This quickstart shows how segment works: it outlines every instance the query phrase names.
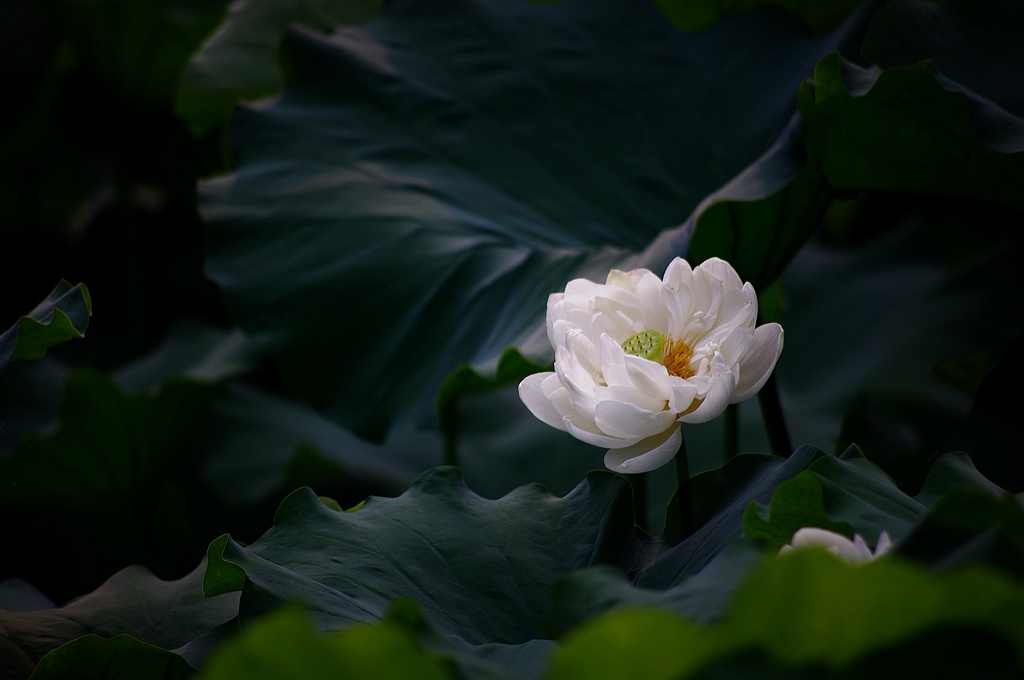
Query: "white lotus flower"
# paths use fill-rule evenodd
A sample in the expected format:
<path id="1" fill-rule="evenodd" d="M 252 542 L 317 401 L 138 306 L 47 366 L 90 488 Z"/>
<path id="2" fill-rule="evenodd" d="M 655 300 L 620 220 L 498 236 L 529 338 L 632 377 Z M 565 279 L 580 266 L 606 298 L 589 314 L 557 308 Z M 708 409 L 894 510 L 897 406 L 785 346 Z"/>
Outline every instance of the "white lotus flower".
<path id="1" fill-rule="evenodd" d="M 783 347 L 783 329 L 775 323 L 755 327 L 758 300 L 751 284 L 742 282 L 735 270 L 723 260 L 712 258 L 692 269 L 686 261 L 678 257 L 669 264 L 663 280 L 648 270 L 611 271 L 604 285 L 579 278 L 568 283 L 564 292 L 550 295 L 547 310 L 547 334 L 555 350 L 555 371 L 531 375 L 520 383 L 520 397 L 535 417 L 588 443 L 609 449 L 603 461 L 609 469 L 630 474 L 654 470 L 672 460 L 681 442 L 680 423 L 702 423 L 722 414 L 727 405 L 750 398 L 763 386 L 774 367 Z"/>
<path id="2" fill-rule="evenodd" d="M 889 535 L 884 530 L 880 534 L 873 552 L 859 534 L 855 534 L 853 541 L 843 535 L 816 527 L 805 527 L 798 530 L 794 535 L 789 545 L 784 546 L 779 550 L 781 554 L 797 549 L 816 548 L 823 548 L 829 553 L 850 564 L 863 564 L 874 560 L 889 552 L 892 546 Z"/>

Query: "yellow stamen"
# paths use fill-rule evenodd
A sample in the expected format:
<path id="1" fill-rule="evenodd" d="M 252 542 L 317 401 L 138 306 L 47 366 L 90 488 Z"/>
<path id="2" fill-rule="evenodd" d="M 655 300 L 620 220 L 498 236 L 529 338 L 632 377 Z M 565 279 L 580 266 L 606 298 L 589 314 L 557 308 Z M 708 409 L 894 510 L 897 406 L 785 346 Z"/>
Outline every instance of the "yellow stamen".
<path id="1" fill-rule="evenodd" d="M 670 374 L 686 380 L 696 374 L 689 366 L 693 353 L 693 349 L 683 341 L 673 339 L 669 336 L 663 344 L 662 353 L 662 363 Z"/>

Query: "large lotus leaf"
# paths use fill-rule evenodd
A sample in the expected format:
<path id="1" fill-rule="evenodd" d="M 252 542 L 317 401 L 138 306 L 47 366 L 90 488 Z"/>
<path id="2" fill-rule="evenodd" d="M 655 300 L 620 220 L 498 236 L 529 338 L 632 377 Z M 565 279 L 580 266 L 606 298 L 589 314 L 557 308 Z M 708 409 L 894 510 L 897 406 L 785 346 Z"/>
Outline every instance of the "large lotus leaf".
<path id="1" fill-rule="evenodd" d="M 992 215 L 973 204 L 926 203 L 875 195 L 837 205 L 825 222 L 830 231 L 807 244 L 781 278 L 785 297 L 780 320 L 786 331 L 786 345 L 776 369 L 783 405 L 793 440 L 836 451 L 856 442 L 871 460 L 881 462 L 891 476 L 897 474 L 888 461 L 913 460 L 910 473 L 899 480 L 909 488 L 920 484 L 930 455 L 962 448 L 972 453 L 974 437 L 946 445 L 972 407 L 972 395 L 934 378 L 933 367 L 951 358 L 968 356 L 987 348 L 1001 349 L 1021 333 L 1023 319 L 1008 312 L 1019 266 L 1014 243 L 987 224 L 994 218 L 1010 220 L 1013 214 Z M 991 445 L 1011 445 L 1016 434 L 1004 427 L 990 445 L 992 458 L 1012 467 L 1013 457 Z M 1000 407 L 1007 391 L 994 391 L 987 403 Z M 831 234 L 850 233 L 846 243 Z M 1006 389 L 1014 389 L 1010 370 Z"/>
<path id="2" fill-rule="evenodd" d="M 341 2 L 289 0 L 232 3 L 217 30 L 207 38 L 185 67 L 176 95 L 175 112 L 186 119 L 193 134 L 200 134 L 225 120 L 237 102 L 251 100 L 277 93 L 282 85 L 277 49 L 284 31 L 294 24 L 324 31 L 339 25 L 364 23 L 379 10 L 383 0 L 345 0 Z"/>
<path id="3" fill-rule="evenodd" d="M 545 628 L 552 636 L 559 638 L 572 628 L 608 610 L 640 607 L 670 610 L 691 621 L 706 624 L 720 620 L 726 613 L 738 587 L 742 584 L 752 570 L 765 556 L 765 552 L 758 542 L 740 539 L 729 544 L 699 573 L 666 590 L 635 587 L 621 571 L 606 567 L 597 567 L 568 574 L 556 582 L 552 592 L 552 603 L 544 622 Z"/>
<path id="4" fill-rule="evenodd" d="M 591 621 L 565 637 L 554 654 L 547 678 L 587 678 L 605 675 L 627 678 L 814 678 L 905 677 L 909 665 L 943 674 L 951 658 L 989 677 L 1011 677 L 1020 670 L 1020 654 L 1024 647 L 1024 625 L 1018 611 L 1024 600 L 1021 584 L 989 569 L 976 568 L 938 574 L 897 559 L 884 559 L 865 566 L 849 566 L 818 550 L 806 550 L 762 562 L 740 588 L 724 621 L 704 628 L 655 609 L 614 611 Z M 731 661 L 728 673 L 704 675 L 701 669 L 714 661 Z M 664 659 L 643 675 L 632 671 L 637 659 Z M 933 636 L 926 641 L 952 643 L 952 649 L 918 644 L 922 636 Z M 941 635 L 952 628 L 958 635 Z"/>
<path id="5" fill-rule="evenodd" d="M 864 0 L 836 0 L 832 2 L 815 2 L 807 0 L 653 0 L 656 4 L 674 26 L 683 31 L 698 31 L 706 29 L 730 14 L 750 11 L 760 5 L 774 6 L 791 13 L 801 21 L 815 34 L 821 34 L 831 30 L 843 22 L 847 17 Z"/>
<path id="6" fill-rule="evenodd" d="M 211 404 L 201 448 L 203 478 L 227 505 L 236 507 L 260 503 L 276 496 L 280 498 L 300 486 L 310 485 L 320 493 L 345 501 L 345 490 L 354 483 L 361 495 L 349 504 L 362 500 L 368 492 L 398 494 L 410 485 L 420 472 L 442 462 L 441 443 L 437 434 L 395 430 L 385 444 L 375 445 L 359 439 L 304 405 L 266 391 L 240 385 L 232 385 L 217 395 Z"/>
<path id="7" fill-rule="evenodd" d="M 684 530 L 676 532 L 686 538 L 661 554 L 634 578 L 637 585 L 648 588 L 666 589 L 701 571 L 718 556 L 727 545 L 741 535 L 744 510 L 752 500 L 767 501 L 780 484 L 800 473 L 825 454 L 814 447 L 800 447 L 788 459 L 766 454 L 742 454 L 733 458 L 720 469 L 705 472 L 691 477 L 677 492 L 668 512 L 677 512 L 681 502 L 686 509 L 686 522 L 679 521 Z"/>
<path id="8" fill-rule="evenodd" d="M 910 65 L 929 58 L 945 76 L 1018 116 L 1024 115 L 1024 101 L 1017 76 L 1024 68 L 1024 49 L 1019 37 L 1024 30 L 1024 7 L 1014 0 L 990 0 L 981 4 L 965 0 L 895 0 L 884 4 L 875 15 L 866 33 L 862 47 L 862 54 L 875 65 L 885 68 Z"/>
<path id="9" fill-rule="evenodd" d="M 570 571 L 601 563 L 622 563 L 633 540 L 633 517 L 627 482 L 609 473 L 595 473 L 563 499 L 552 496 L 538 486 L 525 486 L 494 502 L 479 497 L 466 489 L 456 468 L 436 468 L 422 475 L 406 493 L 395 499 L 371 498 L 354 513 L 331 510 L 307 489 L 290 495 L 279 508 L 274 527 L 247 549 L 225 536 L 211 544 L 205 587 L 211 593 L 242 589 L 240 612 L 244 619 L 293 600 L 306 603 L 319 627 L 335 628 L 354 622 L 380 619 L 392 599 L 405 596 L 417 602 L 431 626 L 476 645 L 488 643 L 519 644 L 543 636 L 539 626 L 554 579 Z"/>
<path id="10" fill-rule="evenodd" d="M 128 635 L 119 635 L 109 640 L 94 634 L 89 634 L 64 644 L 43 658 L 32 674 L 31 680 L 64 680 L 71 677 L 77 680 L 185 680 L 194 676 L 194 670 L 181 656 L 162 648 L 144 643 Z"/>
<path id="11" fill-rule="evenodd" d="M 1024 200 L 1019 188 L 1024 179 L 1024 121 L 936 73 L 931 61 L 883 70 L 859 68 L 832 52 L 816 65 L 813 79 L 800 87 L 799 109 L 827 180 L 836 189 L 934 193 L 976 199 L 1024 211 Z"/>
<path id="12" fill-rule="evenodd" d="M 166 104 L 171 102 L 184 64 L 205 36 L 216 27 L 222 14 L 225 1 L 169 0 L 141 3 L 130 0 L 61 0 L 58 15 L 68 38 L 75 48 L 78 58 L 89 64 L 94 71 L 123 97 L 140 100 L 148 104 Z"/>
<path id="13" fill-rule="evenodd" d="M 695 264 L 715 255 L 728 261 L 759 291 L 776 279 L 818 224 L 831 198 L 823 189 L 820 169 L 814 158 L 809 161 L 800 134 L 801 121 L 795 114 L 786 131 L 766 153 L 727 184 L 704 199 L 683 227 L 693 230 L 689 245 L 689 259 Z"/>
<path id="14" fill-rule="evenodd" d="M 134 562 L 160 564 L 169 569 L 186 569 L 194 565 L 211 536 L 204 531 L 193 537 L 185 530 L 195 518 L 189 518 L 197 492 L 191 485 L 198 470 L 192 444 L 198 435 L 205 406 L 215 386 L 181 378 L 168 380 L 157 392 L 136 394 L 125 391 L 111 378 L 86 367 L 69 373 L 61 400 L 59 425 L 45 432 L 22 434 L 10 455 L 0 458 L 0 525 L 8 548 L 1 569 L 4 577 L 30 574 L 35 582 L 58 600 L 94 587 L 115 569 Z M 37 550 L 42 537 L 50 547 L 46 552 Z"/>
<path id="15" fill-rule="evenodd" d="M 814 526 L 845 534 L 852 539 L 856 532 L 873 544 L 882 530 L 895 540 L 902 538 L 927 512 L 927 507 L 901 491 L 885 473 L 874 464 L 861 458 L 839 459 L 828 457 L 815 462 L 804 472 L 781 485 L 774 493 L 769 508 L 753 501 L 746 509 L 743 522 L 744 535 L 761 539 L 776 547 L 787 544 L 795 531 L 801 527 Z"/>
<path id="16" fill-rule="evenodd" d="M 217 383 L 252 371 L 258 360 L 256 344 L 235 328 L 227 331 L 192 322 L 183 322 L 170 329 L 161 343 L 148 354 L 118 368 L 112 375 L 122 387 L 132 391 L 153 390 L 172 377 L 183 378 L 206 383 Z"/>
<path id="17" fill-rule="evenodd" d="M 44 356 L 48 348 L 74 338 L 83 338 L 92 312 L 90 296 L 87 289 L 82 283 L 75 286 L 62 280 L 44 301 L 0 336 L 0 379 L 4 379 L 8 363 L 17 360 L 38 359 Z M 10 395 L 5 381 L 0 393 L 0 428 L 4 424 L 10 405 Z"/>
<path id="18" fill-rule="evenodd" d="M 25 678 L 43 657 L 63 644 L 92 633 L 107 638 L 128 634 L 138 641 L 181 653 L 191 664 L 198 666 L 203 656 L 190 648 L 193 642 L 212 632 L 237 614 L 238 594 L 232 593 L 211 597 L 205 597 L 201 589 L 205 562 L 184 577 L 174 581 L 162 581 L 143 567 L 133 566 L 116 573 L 94 591 L 62 606 L 20 611 L 0 609 L 0 635 L 6 642 L 0 649 L 0 675 L 5 678 Z"/>
<path id="19" fill-rule="evenodd" d="M 397 1 L 363 28 L 339 30 L 326 37 L 293 30 L 281 45 L 288 69 L 284 94 L 272 104 L 237 109 L 229 141 L 236 172 L 203 184 L 201 206 L 209 228 L 207 268 L 241 327 L 273 349 L 289 386 L 331 417 L 367 436 L 382 437 L 393 417 L 429 419 L 441 380 L 462 362 L 484 370 L 510 345 L 543 362 L 551 357 L 541 323 L 546 297 L 577 275 L 602 280 L 612 266 L 663 269 L 671 257 L 684 253 L 688 231 L 678 228 L 704 197 L 728 182 L 769 148 L 793 116 L 793 94 L 814 61 L 857 31 L 857 21 L 824 38 L 811 38 L 795 20 L 769 11 L 734 17 L 698 35 L 675 32 L 652 6 L 615 0 L 568 0 L 550 5 L 485 0 Z"/>
<path id="20" fill-rule="evenodd" d="M 1014 399 L 1007 398 L 1024 378 L 1024 335 L 1021 335 L 1007 348 L 998 364 L 985 376 L 980 385 L 970 412 L 960 428 L 944 445 L 945 450 L 963 449 L 971 452 L 973 461 L 986 476 L 1007 489 L 1015 492 L 1024 491 L 1024 460 L 1017 454 L 1021 433 Z"/>

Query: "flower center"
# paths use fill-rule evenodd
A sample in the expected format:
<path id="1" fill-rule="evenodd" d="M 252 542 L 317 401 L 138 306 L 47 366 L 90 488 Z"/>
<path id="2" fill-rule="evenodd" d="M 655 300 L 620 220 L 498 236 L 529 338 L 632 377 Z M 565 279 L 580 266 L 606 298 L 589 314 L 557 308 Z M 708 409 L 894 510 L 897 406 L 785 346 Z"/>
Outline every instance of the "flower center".
<path id="1" fill-rule="evenodd" d="M 661 363 L 671 375 L 685 379 L 691 377 L 696 373 L 689 367 L 693 352 L 692 348 L 683 341 L 666 338 L 657 330 L 646 330 L 635 334 L 626 339 L 621 345 L 625 353 Z"/>

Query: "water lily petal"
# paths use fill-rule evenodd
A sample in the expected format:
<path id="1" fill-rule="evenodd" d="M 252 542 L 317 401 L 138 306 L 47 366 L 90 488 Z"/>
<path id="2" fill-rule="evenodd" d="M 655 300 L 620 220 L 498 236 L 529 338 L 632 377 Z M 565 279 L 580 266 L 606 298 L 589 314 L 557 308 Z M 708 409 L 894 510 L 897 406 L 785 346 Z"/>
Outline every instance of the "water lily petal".
<path id="1" fill-rule="evenodd" d="M 564 431 L 567 429 L 563 422 L 563 414 L 558 411 L 549 395 L 553 391 L 544 389 L 544 382 L 553 379 L 558 388 L 563 390 L 555 372 L 545 372 L 530 375 L 523 379 L 519 386 L 519 394 L 521 399 L 531 413 L 540 420 L 548 425 Z"/>
<path id="2" fill-rule="evenodd" d="M 614 449 L 607 451 L 604 460 L 605 466 L 611 470 L 622 473 L 633 474 L 648 472 L 661 467 L 671 461 L 678 451 L 682 438 L 680 427 L 676 426 L 662 433 L 645 439 L 629 447 Z"/>
<path id="3" fill-rule="evenodd" d="M 626 448 L 637 443 L 641 439 L 636 437 L 624 439 L 610 436 L 599 431 L 596 425 L 591 421 L 576 414 L 569 414 L 564 417 L 563 421 L 568 432 L 581 441 L 596 446 L 607 448 Z"/>
<path id="4" fill-rule="evenodd" d="M 662 364 L 636 356 L 624 354 L 623 359 L 624 365 L 631 385 L 638 390 L 660 399 L 668 399 L 670 387 L 668 371 Z"/>
<path id="5" fill-rule="evenodd" d="M 670 378 L 671 388 L 671 392 L 669 400 L 669 410 L 677 414 L 684 413 L 689 409 L 698 393 L 698 387 L 692 380 L 686 380 L 676 377 Z"/>
<path id="6" fill-rule="evenodd" d="M 749 398 L 758 392 L 767 380 L 775 366 L 783 348 L 783 329 L 778 323 L 769 323 L 756 328 L 750 346 L 739 362 L 739 379 L 730 403 L 737 403 Z"/>
<path id="7" fill-rule="evenodd" d="M 612 436 L 623 438 L 646 438 L 662 432 L 672 426 L 675 421 L 675 414 L 670 411 L 653 412 L 639 407 L 633 404 L 619 401 L 606 400 L 597 402 L 594 418 L 595 422 L 602 432 Z"/>
<path id="8" fill-rule="evenodd" d="M 737 376 L 729 370 L 720 354 L 716 354 L 711 364 L 711 378 L 708 385 L 708 390 L 700 404 L 695 410 L 682 416 L 680 421 L 690 423 L 701 423 L 709 421 L 721 414 L 729 403 L 735 388 Z"/>

